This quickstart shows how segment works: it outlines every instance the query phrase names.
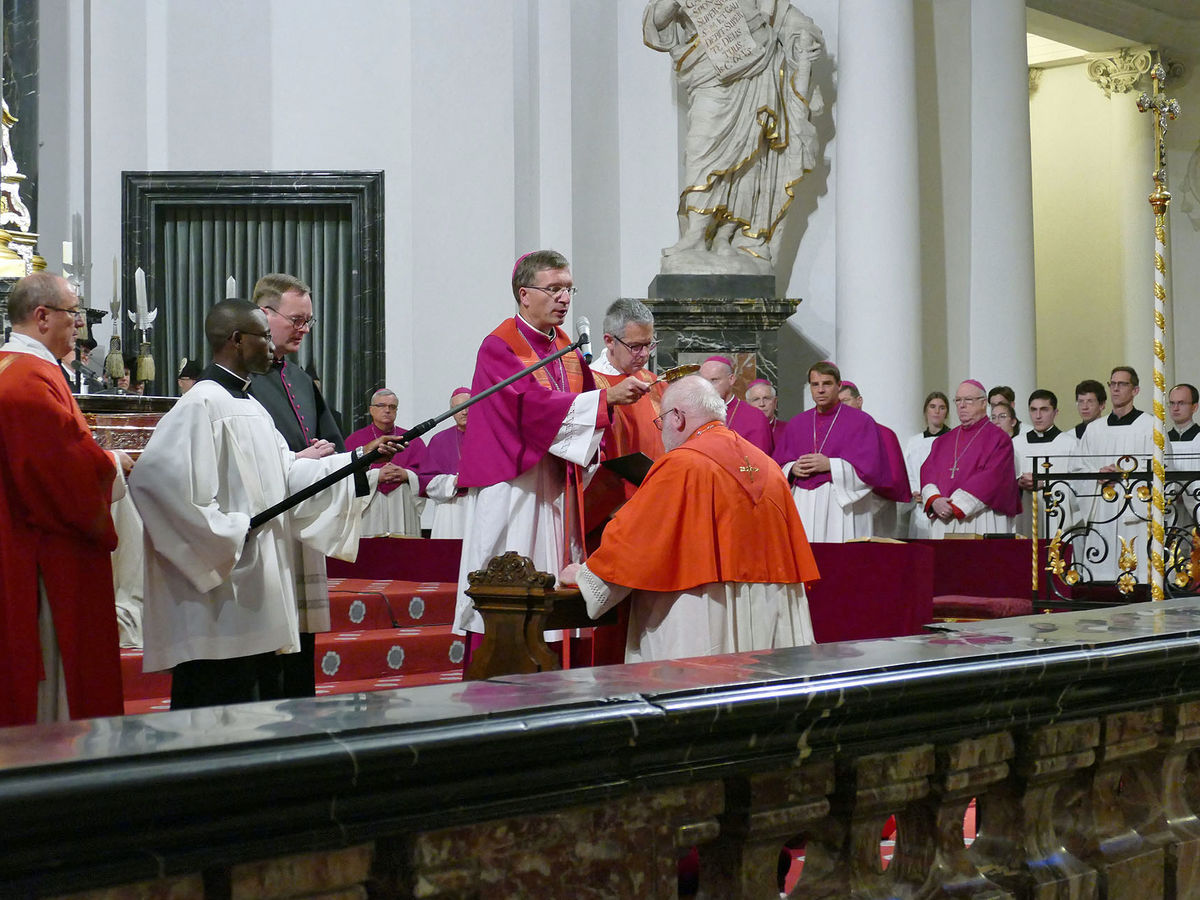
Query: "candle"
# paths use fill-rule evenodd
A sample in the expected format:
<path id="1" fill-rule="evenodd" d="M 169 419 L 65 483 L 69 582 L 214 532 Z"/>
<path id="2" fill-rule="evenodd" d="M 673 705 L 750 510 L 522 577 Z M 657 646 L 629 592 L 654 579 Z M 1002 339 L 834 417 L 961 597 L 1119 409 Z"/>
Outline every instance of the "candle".
<path id="1" fill-rule="evenodd" d="M 135 271 L 135 284 L 136 314 L 138 318 L 139 327 L 144 327 L 148 316 L 148 311 L 145 278 L 145 271 L 139 266 Z"/>

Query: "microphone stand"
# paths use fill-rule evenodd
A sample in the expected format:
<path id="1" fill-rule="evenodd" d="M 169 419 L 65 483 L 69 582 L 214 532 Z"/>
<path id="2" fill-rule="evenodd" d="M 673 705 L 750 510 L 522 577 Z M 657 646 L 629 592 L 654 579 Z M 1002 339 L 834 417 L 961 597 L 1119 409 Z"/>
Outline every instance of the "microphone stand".
<path id="1" fill-rule="evenodd" d="M 376 448 L 287 497 L 278 503 L 252 517 L 250 523 L 250 531 L 258 528 L 307 499 L 343 479 L 369 467 L 385 455 L 380 449 Z M 430 431 L 440 423 L 455 414 L 487 398 L 504 388 L 571 352 L 578 350 L 590 336 L 585 334 L 568 346 L 491 386 L 479 394 L 433 418 L 429 419 L 410 429 L 394 440 L 404 445 Z"/>

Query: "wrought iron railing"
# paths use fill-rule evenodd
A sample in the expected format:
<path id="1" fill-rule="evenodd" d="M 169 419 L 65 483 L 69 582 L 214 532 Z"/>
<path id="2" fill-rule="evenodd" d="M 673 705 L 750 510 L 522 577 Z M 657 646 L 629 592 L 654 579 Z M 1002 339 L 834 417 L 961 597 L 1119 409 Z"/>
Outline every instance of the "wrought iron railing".
<path id="1" fill-rule="evenodd" d="M 1033 495 L 1037 538 L 1049 541 L 1046 570 L 1033 584 L 1035 601 L 1045 608 L 1068 609 L 1146 600 L 1150 557 L 1150 510 L 1152 473 L 1148 457 L 1122 456 L 1111 471 L 1102 471 L 1099 457 L 1059 456 L 1033 457 Z M 1164 486 L 1164 534 L 1165 593 L 1170 597 L 1195 595 L 1200 584 L 1200 567 L 1194 567 L 1193 554 L 1200 546 L 1197 530 L 1200 513 L 1200 454 L 1172 455 Z"/>

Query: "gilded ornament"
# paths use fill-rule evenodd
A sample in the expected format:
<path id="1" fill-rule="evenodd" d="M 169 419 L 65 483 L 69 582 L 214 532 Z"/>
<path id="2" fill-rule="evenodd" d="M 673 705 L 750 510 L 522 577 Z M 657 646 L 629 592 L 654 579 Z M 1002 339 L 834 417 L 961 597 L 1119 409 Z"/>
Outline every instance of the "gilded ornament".
<path id="1" fill-rule="evenodd" d="M 1102 486 L 1101 493 L 1104 500 L 1111 503 L 1116 501 L 1118 496 L 1118 492 L 1115 486 L 1111 483 L 1107 483 Z"/>
<path id="2" fill-rule="evenodd" d="M 1132 594 L 1136 585 L 1136 580 L 1133 575 L 1125 572 L 1117 581 L 1118 590 L 1123 595 L 1128 596 Z"/>

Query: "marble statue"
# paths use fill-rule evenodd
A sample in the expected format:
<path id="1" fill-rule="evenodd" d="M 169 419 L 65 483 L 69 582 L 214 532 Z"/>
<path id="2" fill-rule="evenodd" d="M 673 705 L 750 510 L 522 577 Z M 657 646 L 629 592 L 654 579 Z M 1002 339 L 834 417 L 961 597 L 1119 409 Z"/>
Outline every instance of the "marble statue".
<path id="1" fill-rule="evenodd" d="M 652 49 L 670 53 L 676 74 L 688 97 L 688 126 L 685 146 L 684 183 L 678 206 L 680 241 L 663 251 L 662 273 L 718 273 L 773 274 L 772 242 L 793 198 L 793 188 L 817 162 L 817 138 L 810 117 L 824 108 L 819 92 L 811 89 L 811 67 L 824 51 L 822 30 L 787 0 L 649 0 L 643 18 L 644 41 Z"/>

